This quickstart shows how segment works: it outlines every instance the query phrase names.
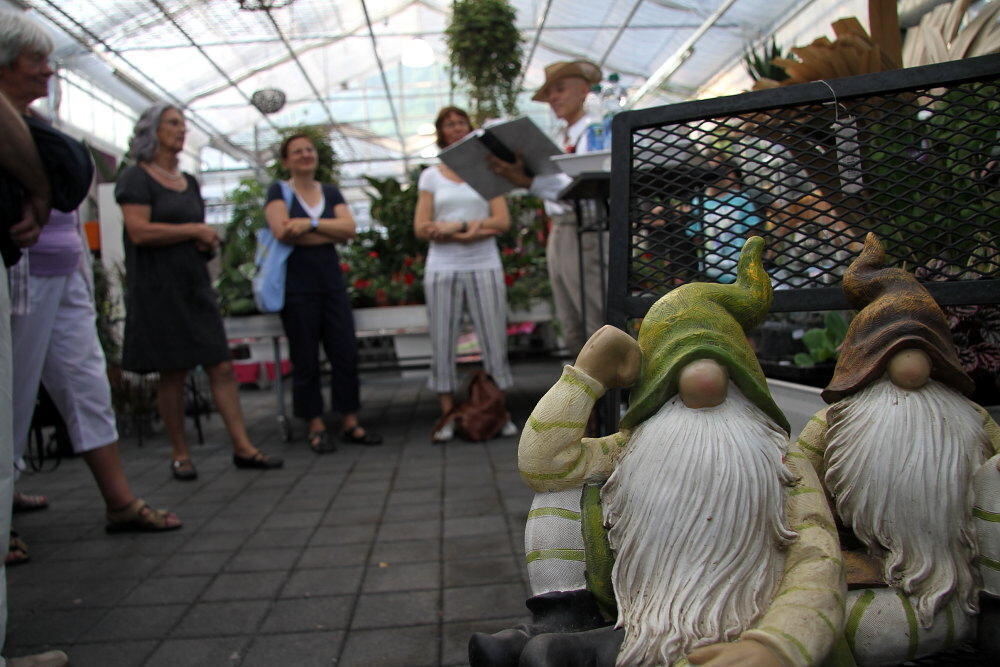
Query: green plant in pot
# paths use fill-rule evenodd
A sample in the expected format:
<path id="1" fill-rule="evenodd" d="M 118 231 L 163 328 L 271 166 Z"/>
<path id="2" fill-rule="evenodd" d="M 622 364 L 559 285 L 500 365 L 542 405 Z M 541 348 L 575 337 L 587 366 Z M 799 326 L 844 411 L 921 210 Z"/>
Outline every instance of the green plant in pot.
<path id="1" fill-rule="evenodd" d="M 515 24 L 516 12 L 507 0 L 458 0 L 453 4 L 452 19 L 445 32 L 453 74 L 464 84 L 471 101 L 471 116 L 477 125 L 489 118 L 515 114 L 523 51 L 521 35 Z"/>
<path id="2" fill-rule="evenodd" d="M 769 42 L 762 43 L 759 51 L 749 45 L 743 55 L 744 68 L 754 81 L 762 79 L 770 79 L 774 81 L 782 81 L 789 78 L 788 73 L 781 67 L 773 62 L 776 58 L 784 58 L 788 55 L 777 45 L 774 35 Z"/>
<path id="3" fill-rule="evenodd" d="M 229 194 L 229 200 L 233 205 L 233 210 L 229 223 L 225 226 L 224 242 L 220 255 L 220 272 L 215 282 L 215 287 L 219 295 L 220 309 L 224 315 L 249 315 L 257 312 L 252 293 L 252 279 L 255 272 L 256 234 L 266 223 L 263 210 L 265 202 L 266 186 L 253 178 L 241 179 L 239 186 Z M 281 140 L 294 134 L 306 134 L 317 148 L 318 160 L 316 179 L 322 183 L 336 183 L 338 176 L 338 161 L 328 136 L 328 130 L 321 126 L 300 126 L 282 129 L 280 133 Z M 267 172 L 274 179 L 287 179 L 289 174 L 277 159 L 268 165 Z"/>
<path id="4" fill-rule="evenodd" d="M 794 359 L 795 364 L 800 367 L 811 367 L 824 362 L 831 362 L 836 359 L 839 348 L 843 341 L 846 334 L 848 325 L 847 320 L 838 312 L 827 312 L 824 318 L 824 327 L 810 329 L 805 332 L 802 339 L 807 351 L 795 354 Z"/>

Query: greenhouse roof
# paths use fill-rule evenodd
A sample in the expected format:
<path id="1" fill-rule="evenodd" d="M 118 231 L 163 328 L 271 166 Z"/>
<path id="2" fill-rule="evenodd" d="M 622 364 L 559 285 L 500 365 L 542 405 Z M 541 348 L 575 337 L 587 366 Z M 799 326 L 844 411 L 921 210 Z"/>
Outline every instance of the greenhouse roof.
<path id="1" fill-rule="evenodd" d="M 345 162 L 367 167 L 381 162 L 397 171 L 406 161 L 434 155 L 432 122 L 438 108 L 453 103 L 465 106 L 468 99 L 450 83 L 444 34 L 452 4 L 444 0 L 273 0 L 268 4 L 287 5 L 265 11 L 241 10 L 239 0 L 6 0 L 10 4 L 28 9 L 57 29 L 56 58 L 61 67 L 76 70 L 137 111 L 154 99 L 170 100 L 185 109 L 192 123 L 206 133 L 214 145 L 235 156 L 250 160 L 256 147 L 272 146 L 276 128 L 306 123 L 329 124 L 336 151 Z M 525 65 L 520 109 L 548 122 L 547 107 L 530 101 L 531 92 L 543 82 L 545 65 L 557 60 L 588 58 L 602 63 L 605 73 L 617 72 L 632 94 L 644 93 L 636 106 L 649 106 L 690 98 L 716 73 L 736 62 L 746 45 L 766 35 L 810 0 L 512 0 L 524 39 Z M 264 114 L 249 103 L 254 91 L 277 88 L 284 92 L 288 102 L 276 113 Z"/>

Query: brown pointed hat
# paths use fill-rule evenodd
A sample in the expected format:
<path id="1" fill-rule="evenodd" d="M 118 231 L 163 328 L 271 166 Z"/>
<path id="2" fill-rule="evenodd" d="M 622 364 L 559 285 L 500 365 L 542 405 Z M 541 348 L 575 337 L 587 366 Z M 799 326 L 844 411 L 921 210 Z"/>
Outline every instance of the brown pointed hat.
<path id="1" fill-rule="evenodd" d="M 849 326 L 836 366 L 833 379 L 822 393 L 822 399 L 831 404 L 866 387 L 885 373 L 888 363 L 898 351 L 913 348 L 923 350 L 930 357 L 932 364 L 931 377 L 968 396 L 974 391 L 975 383 L 962 369 L 944 313 L 926 289 L 908 272 L 899 268 L 885 267 L 885 252 L 875 233 L 868 233 L 862 252 L 844 274 L 842 286 L 851 305 L 859 311 Z"/>
<path id="2" fill-rule="evenodd" d="M 762 263 L 763 239 L 751 236 L 744 245 L 739 259 L 736 282 L 731 284 L 705 283 L 689 283 L 667 293 L 652 306 L 643 320 L 638 336 L 638 343 L 642 352 L 642 365 L 638 385 L 631 390 L 630 407 L 621 420 L 622 428 L 633 428 L 659 410 L 663 404 L 677 393 L 680 373 L 687 364 L 698 359 L 711 358 L 726 367 L 732 380 L 744 395 L 788 433 L 789 423 L 771 396 L 766 380 L 755 354 L 746 338 L 746 331 L 756 326 L 763 320 L 773 300 L 772 285 Z"/>

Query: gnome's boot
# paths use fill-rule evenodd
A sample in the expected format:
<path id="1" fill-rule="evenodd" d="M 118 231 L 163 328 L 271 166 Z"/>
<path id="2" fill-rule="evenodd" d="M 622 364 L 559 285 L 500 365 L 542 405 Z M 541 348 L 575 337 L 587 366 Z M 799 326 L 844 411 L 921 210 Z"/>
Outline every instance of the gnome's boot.
<path id="1" fill-rule="evenodd" d="M 520 657 L 519 667 L 577 667 L 585 665 L 589 667 L 615 667 L 619 649 L 624 637 L 624 630 L 609 626 L 581 632 L 543 634 L 529 640 Z"/>
<path id="2" fill-rule="evenodd" d="M 979 597 L 979 612 L 978 619 L 977 648 L 988 657 L 995 659 L 1000 659 L 1000 611 L 1000 599 L 986 593 L 981 593 Z"/>
<path id="3" fill-rule="evenodd" d="M 551 592 L 531 597 L 525 602 L 532 615 L 532 622 L 492 634 L 476 633 L 469 640 L 469 658 L 471 667 L 516 667 L 523 649 L 532 637 L 545 633 L 573 633 L 601 627 L 609 624 L 601 614 L 594 597 L 589 591 L 585 590 Z"/>

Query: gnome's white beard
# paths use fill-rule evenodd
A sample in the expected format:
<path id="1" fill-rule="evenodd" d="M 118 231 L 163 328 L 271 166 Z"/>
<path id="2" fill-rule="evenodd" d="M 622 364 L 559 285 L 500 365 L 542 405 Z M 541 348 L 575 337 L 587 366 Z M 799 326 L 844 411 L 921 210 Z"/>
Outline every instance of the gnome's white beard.
<path id="1" fill-rule="evenodd" d="M 794 479 L 782 462 L 787 443 L 785 433 L 731 384 L 727 401 L 716 408 L 691 410 L 675 397 L 634 431 L 629 448 L 602 490 L 605 522 L 610 525 L 609 539 L 616 556 L 612 575 L 619 612 L 618 627 L 625 627 L 625 638 L 618 655 L 617 665 L 669 665 L 699 646 L 734 639 L 758 619 L 771 601 L 783 567 L 783 550 L 796 536 L 785 523 L 785 487 Z"/>
<path id="2" fill-rule="evenodd" d="M 972 476 L 983 460 L 988 441 L 981 419 L 971 403 L 952 389 L 933 381 L 918 391 L 902 390 L 885 378 L 829 408 L 825 483 L 835 499 L 838 514 L 874 556 L 884 557 L 883 577 L 915 600 L 920 625 L 930 627 L 935 613 L 949 602 L 953 593 L 968 613 L 976 613 L 979 584 L 973 561 L 977 550 L 971 512 L 973 501 Z"/>

